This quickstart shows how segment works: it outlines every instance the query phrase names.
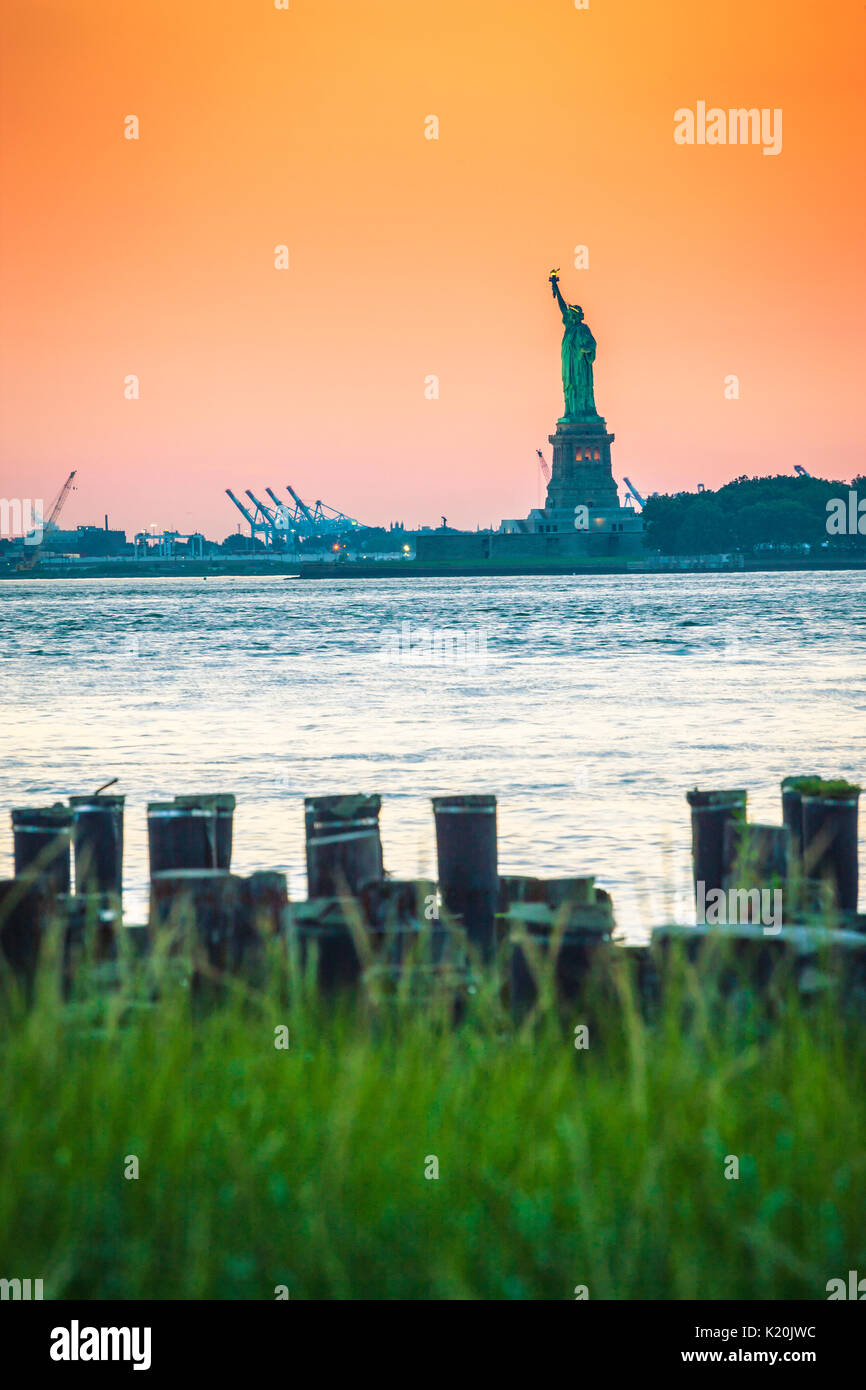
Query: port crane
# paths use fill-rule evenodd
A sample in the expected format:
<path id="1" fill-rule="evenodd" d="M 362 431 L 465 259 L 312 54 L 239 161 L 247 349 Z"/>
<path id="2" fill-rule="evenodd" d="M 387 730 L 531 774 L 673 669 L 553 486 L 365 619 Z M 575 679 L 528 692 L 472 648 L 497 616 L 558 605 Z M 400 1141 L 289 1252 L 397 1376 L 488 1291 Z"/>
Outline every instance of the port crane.
<path id="1" fill-rule="evenodd" d="M 274 521 L 274 514 L 273 509 L 262 503 L 250 489 L 246 489 L 245 494 L 257 509 L 261 516 L 273 527 Z"/>
<path id="2" fill-rule="evenodd" d="M 280 499 L 271 487 L 264 489 L 274 506 L 264 504 L 249 488 L 244 491 L 254 510 L 244 505 L 229 488 L 225 492 L 250 526 L 250 537 L 260 535 L 267 545 L 277 539 L 283 541 L 290 535 L 301 538 L 337 535 L 359 527 L 358 521 L 318 500 L 311 506 L 305 503 L 290 484 L 287 490 L 294 502 L 294 506 Z"/>
<path id="3" fill-rule="evenodd" d="M 638 491 L 629 478 L 624 476 L 624 482 L 628 493 L 637 503 L 642 511 L 646 504 L 644 497 Z"/>
<path id="4" fill-rule="evenodd" d="M 275 504 L 275 513 L 274 526 L 282 533 L 287 533 L 290 529 L 291 514 L 290 509 L 286 503 L 280 499 L 270 487 L 266 487 L 265 491 Z"/>
<path id="5" fill-rule="evenodd" d="M 341 533 L 359 526 L 360 522 L 327 505 L 317 499 L 312 510 L 305 504 L 291 485 L 287 484 L 287 490 L 297 506 L 293 516 L 290 512 L 289 524 L 291 530 L 316 536 Z"/>
<path id="6" fill-rule="evenodd" d="M 623 478 L 627 493 L 626 504 L 630 506 L 629 497 L 635 501 L 642 510 L 646 507 L 646 499 L 642 496 L 629 478 L 625 475 Z M 654 491 L 650 497 L 659 497 L 658 491 Z M 703 484 L 699 484 L 699 490 L 703 490 Z"/>
<path id="7" fill-rule="evenodd" d="M 251 490 L 247 489 L 246 494 L 257 509 L 257 515 L 263 519 L 265 530 L 265 541 L 273 544 L 278 540 L 284 542 L 287 529 L 286 518 L 286 508 L 274 497 L 276 507 L 270 507 L 263 503 Z M 272 498 L 273 494 L 270 489 L 266 489 Z"/>
<path id="8" fill-rule="evenodd" d="M 56 524 L 69 493 L 73 488 L 73 482 L 77 470 L 72 470 L 64 483 L 53 504 L 47 521 L 44 526 L 39 540 L 35 542 L 29 552 L 17 565 L 17 572 L 26 572 L 33 569 L 36 564 L 46 536 L 52 529 L 56 529 Z"/>
<path id="9" fill-rule="evenodd" d="M 812 476 L 803 466 L 799 465 L 794 465 L 794 469 L 796 474 L 802 477 L 810 478 Z"/>
<path id="10" fill-rule="evenodd" d="M 307 506 L 303 502 L 291 485 L 287 485 L 287 490 L 297 505 L 295 514 L 296 520 L 299 514 L 312 527 L 315 525 L 314 518 Z"/>
<path id="11" fill-rule="evenodd" d="M 250 526 L 250 538 L 261 536 L 265 545 L 273 544 L 276 539 L 284 540 L 287 528 L 286 521 L 286 508 L 274 495 L 270 489 L 265 489 L 277 505 L 274 508 L 265 504 L 249 489 L 244 490 L 252 505 L 253 510 L 243 504 L 230 489 L 225 489 L 226 493 Z"/>
<path id="12" fill-rule="evenodd" d="M 250 526 L 250 536 L 254 539 L 257 534 L 262 534 L 266 544 L 272 528 L 267 523 L 260 520 L 235 496 L 231 489 L 226 489 L 226 493 L 230 499 L 241 513 Z"/>

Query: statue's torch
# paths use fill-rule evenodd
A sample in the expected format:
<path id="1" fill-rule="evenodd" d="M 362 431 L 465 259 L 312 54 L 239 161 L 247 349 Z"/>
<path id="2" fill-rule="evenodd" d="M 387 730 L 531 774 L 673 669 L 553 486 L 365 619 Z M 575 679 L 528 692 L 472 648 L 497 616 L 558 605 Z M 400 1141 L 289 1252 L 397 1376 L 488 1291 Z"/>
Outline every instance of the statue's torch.
<path id="1" fill-rule="evenodd" d="M 556 268 L 550 271 L 549 279 L 551 286 L 552 296 L 555 297 L 559 276 L 559 268 Z"/>

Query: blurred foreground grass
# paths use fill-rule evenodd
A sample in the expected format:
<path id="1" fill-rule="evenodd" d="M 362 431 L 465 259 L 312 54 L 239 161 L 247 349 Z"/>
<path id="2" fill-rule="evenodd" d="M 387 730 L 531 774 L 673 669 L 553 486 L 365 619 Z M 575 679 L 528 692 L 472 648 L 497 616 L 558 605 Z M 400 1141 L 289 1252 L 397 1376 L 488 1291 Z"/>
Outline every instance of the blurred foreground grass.
<path id="1" fill-rule="evenodd" d="M 281 964 L 264 994 L 237 990 L 216 1008 L 192 1009 L 188 985 L 163 961 L 157 1003 L 148 981 L 131 969 L 113 991 L 84 989 L 71 1003 L 59 1002 L 56 969 L 46 960 L 33 1006 L 25 1009 L 6 978 L 1 996 L 0 1276 L 43 1278 L 46 1298 L 272 1299 L 283 1284 L 292 1298 L 570 1299 L 579 1284 L 595 1299 L 825 1298 L 826 1280 L 866 1266 L 866 1055 L 863 1022 L 823 1000 L 804 1011 L 795 995 L 778 1001 L 772 1017 L 747 993 L 723 1006 L 686 966 L 667 991 L 665 1008 L 648 1024 L 640 1014 L 628 970 L 565 1016 L 545 1005 L 518 1028 L 500 1001 L 495 975 L 472 996 L 463 1023 L 451 1028 L 442 1008 L 409 1000 L 337 1005 L 300 989 L 287 1004 Z M 574 1027 L 589 1024 L 589 1047 L 575 1049 Z M 739 1179 L 725 1179 L 727 1156 L 739 1159 Z M 289 1048 L 275 1047 L 279 1028 L 289 1028 Z M 138 1179 L 123 1175 L 138 1158 Z"/>

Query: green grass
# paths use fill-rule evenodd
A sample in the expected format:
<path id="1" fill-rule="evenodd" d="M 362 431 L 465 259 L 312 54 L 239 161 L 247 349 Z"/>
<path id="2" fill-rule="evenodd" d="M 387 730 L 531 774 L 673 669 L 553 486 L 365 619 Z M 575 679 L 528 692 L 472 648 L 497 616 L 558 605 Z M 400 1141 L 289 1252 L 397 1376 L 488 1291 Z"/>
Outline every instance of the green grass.
<path id="1" fill-rule="evenodd" d="M 6 980 L 0 1003 L 3 1056 L 0 1071 L 0 1276 L 43 1278 L 46 1298 L 272 1299 L 281 1284 L 293 1298 L 571 1299 L 579 1284 L 595 1299 L 825 1298 L 826 1280 L 866 1268 L 866 1057 L 862 1021 L 827 997 L 804 1010 L 794 992 L 779 994 L 770 1012 L 746 990 L 724 1005 L 689 968 L 674 972 L 662 1009 L 647 1023 L 625 969 L 591 991 L 584 1005 L 562 1013 L 546 1004 L 518 1028 L 501 1002 L 494 979 L 482 984 L 460 1026 L 451 1027 L 442 1008 L 396 999 L 338 1004 L 296 987 L 288 1000 L 284 965 L 276 950 L 268 987 L 262 994 L 238 988 L 218 1006 L 193 1009 L 183 973 L 156 961 L 161 996 L 153 1003 L 149 981 L 130 970 L 113 990 L 84 987 L 72 1002 L 60 1002 L 55 967 L 46 959 L 33 1005 L 26 1009 Z M 589 1023 L 589 1049 L 574 1049 L 573 1027 Z M 289 1050 L 274 1048 L 275 1027 L 289 1027 Z M 739 1158 L 739 1179 L 723 1176 L 728 1155 Z M 139 1160 L 138 1180 L 123 1177 L 128 1155 Z M 425 1162 L 438 1158 L 439 1179 L 425 1179 Z"/>

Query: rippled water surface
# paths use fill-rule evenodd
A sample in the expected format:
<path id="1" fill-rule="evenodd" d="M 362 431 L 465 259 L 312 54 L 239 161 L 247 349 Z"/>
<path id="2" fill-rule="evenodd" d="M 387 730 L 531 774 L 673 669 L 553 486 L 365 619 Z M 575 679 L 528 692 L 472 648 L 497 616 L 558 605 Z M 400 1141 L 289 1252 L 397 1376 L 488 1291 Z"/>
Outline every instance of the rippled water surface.
<path id="1" fill-rule="evenodd" d="M 0 584 L 0 691 L 3 747 L 0 787 L 2 807 L 61 799 L 117 776 L 127 799 L 125 873 L 128 917 L 142 919 L 146 902 L 145 802 L 184 791 L 229 790 L 237 795 L 234 866 L 241 872 L 272 866 L 287 870 L 294 895 L 304 893 L 303 795 L 357 789 L 382 792 L 386 866 L 397 875 L 434 874 L 435 852 L 430 796 L 446 791 L 494 791 L 499 799 L 500 864 L 503 872 L 592 873 L 613 892 L 619 922 L 633 935 L 687 906 L 690 822 L 683 792 L 690 786 L 746 786 L 754 820 L 779 820 L 779 780 L 791 772 L 866 775 L 866 575 L 794 574 L 306 582 L 274 578 L 11 581 Z M 13 872 L 7 810 L 0 821 L 0 873 Z"/>

